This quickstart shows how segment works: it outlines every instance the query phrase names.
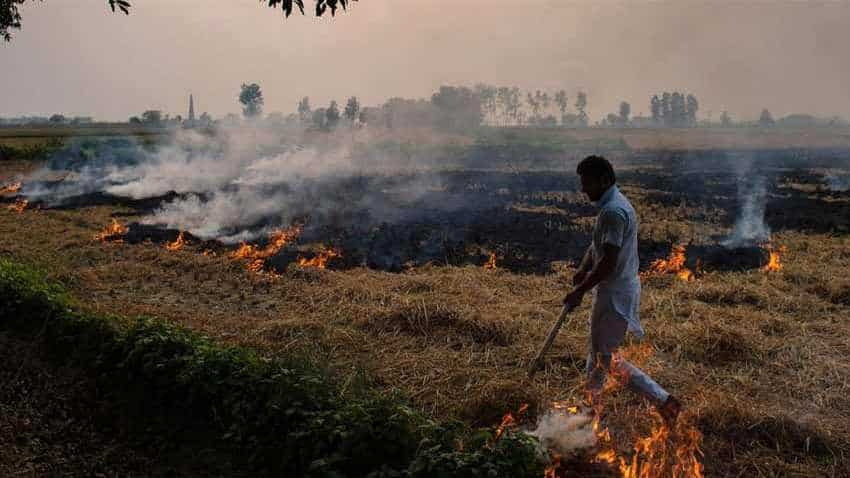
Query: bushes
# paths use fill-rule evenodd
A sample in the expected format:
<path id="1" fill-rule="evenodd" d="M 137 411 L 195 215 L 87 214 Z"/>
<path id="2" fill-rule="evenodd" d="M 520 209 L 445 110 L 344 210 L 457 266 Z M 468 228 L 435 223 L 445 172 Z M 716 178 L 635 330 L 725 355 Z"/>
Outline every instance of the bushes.
<path id="1" fill-rule="evenodd" d="M 342 394 L 328 371 L 297 357 L 263 359 L 246 349 L 220 346 L 176 325 L 149 318 L 131 319 L 93 316 L 75 311 L 73 300 L 59 287 L 44 280 L 42 274 L 0 258 L 0 328 L 40 337 L 53 357 L 88 370 L 115 406 L 123 408 L 131 420 L 161 429 L 165 439 L 209 443 L 217 449 L 231 453 L 238 466 L 277 476 L 368 476 L 373 477 L 532 476 L 541 474 L 534 439 L 520 434 L 507 434 L 493 447 L 486 443 L 491 434 L 486 431 L 473 435 L 459 423 L 438 424 L 409 408 L 399 396 L 382 396 L 365 388 Z"/>

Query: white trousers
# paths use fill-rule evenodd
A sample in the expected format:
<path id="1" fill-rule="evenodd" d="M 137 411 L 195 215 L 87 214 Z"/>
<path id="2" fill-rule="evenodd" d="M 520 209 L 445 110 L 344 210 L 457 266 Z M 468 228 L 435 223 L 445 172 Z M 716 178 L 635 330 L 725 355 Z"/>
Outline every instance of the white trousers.
<path id="1" fill-rule="evenodd" d="M 626 382 L 628 388 L 658 404 L 664 403 L 670 394 L 643 371 L 621 357 L 614 355 L 623 342 L 629 325 L 624 319 L 599 312 L 594 303 L 594 311 L 591 315 L 589 349 L 586 370 L 587 380 L 586 387 L 593 403 L 597 402 L 598 397 L 602 390 L 607 376 L 609 372 Z"/>

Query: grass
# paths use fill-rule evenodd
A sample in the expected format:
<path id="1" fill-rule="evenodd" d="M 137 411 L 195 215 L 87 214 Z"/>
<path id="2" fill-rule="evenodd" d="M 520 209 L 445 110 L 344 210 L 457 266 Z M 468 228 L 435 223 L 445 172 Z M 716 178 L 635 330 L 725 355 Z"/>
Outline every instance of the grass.
<path id="1" fill-rule="evenodd" d="M 509 434 L 491 446 L 489 432 L 473 436 L 457 424 L 439 425 L 407 407 L 397 395 L 376 394 L 364 388 L 338 385 L 322 366 L 294 354 L 280 355 L 273 360 L 261 360 L 249 349 L 220 346 L 172 323 L 146 318 L 132 319 L 79 313 L 77 303 L 56 284 L 45 281 L 43 273 L 0 258 L 0 294 L 7 299 L 0 309 L 0 327 L 17 333 L 36 334 L 59 361 L 77 366 L 92 374 L 114 407 L 125 410 L 125 418 L 156 423 L 166 439 L 201 441 L 231 455 L 238 465 L 277 476 L 394 476 L 466 476 L 483 473 L 505 476 L 534 476 L 542 471 L 533 439 L 521 434 Z"/>
<path id="2" fill-rule="evenodd" d="M 397 274 L 361 268 L 338 271 L 310 271 L 291 266 L 273 281 L 246 272 L 242 265 L 224 256 L 206 257 L 194 245 L 174 254 L 158 244 L 117 245 L 92 242 L 91 237 L 117 213 L 133 213 L 104 205 L 71 210 L 26 211 L 20 215 L 0 209 L 0 254 L 43 266 L 51 278 L 66 283 L 87 313 L 154 316 L 169 323 L 177 323 L 226 344 L 249 348 L 266 359 L 295 354 L 328 364 L 340 375 L 343 389 L 365 370 L 370 386 L 389 392 L 401 388 L 418 412 L 439 419 L 458 419 L 475 426 L 495 426 L 503 412 L 531 403 L 531 420 L 554 399 L 579 399 L 585 350 L 587 303 L 557 339 L 546 368 L 532 381 L 526 381 L 524 371 L 557 311 L 576 257 L 566 257 L 547 274 L 523 274 L 504 269 L 489 271 L 477 266 L 424 267 Z M 787 249 L 782 273 L 767 274 L 759 270 L 729 272 L 709 271 L 690 284 L 665 276 L 646 280 L 640 310 L 650 347 L 630 344 L 627 353 L 642 353 L 641 366 L 682 400 L 703 431 L 706 476 L 845 476 L 850 450 L 850 403 L 846 378 L 850 370 L 848 285 L 845 272 L 850 265 L 850 238 L 844 233 L 788 228 L 777 229 L 773 240 Z M 642 219 L 641 242 L 663 245 L 692 238 L 703 241 L 727 230 L 734 212 L 712 205 L 713 191 L 670 202 L 653 193 L 666 190 L 665 172 L 650 165 L 626 164 L 622 168 L 640 171 L 639 181 L 623 185 Z M 610 397 L 609 420 L 621 452 L 625 454 L 647 425 L 642 411 L 647 406 L 625 391 Z M 578 215 L 580 198 L 570 191 L 540 192 L 559 199 L 550 208 L 564 210 L 563 219 L 587 229 L 591 218 Z M 809 214 L 816 222 L 832 220 L 814 199 Z"/>

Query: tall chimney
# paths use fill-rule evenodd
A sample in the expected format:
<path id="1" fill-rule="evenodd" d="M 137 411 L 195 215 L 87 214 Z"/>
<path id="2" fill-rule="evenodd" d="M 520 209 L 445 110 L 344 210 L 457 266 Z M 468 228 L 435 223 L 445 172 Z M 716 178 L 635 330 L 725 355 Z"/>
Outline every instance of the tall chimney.
<path id="1" fill-rule="evenodd" d="M 193 97 L 191 93 L 190 95 L 189 105 L 188 116 L 188 121 L 190 122 L 194 122 L 195 120 L 194 112 Z"/>

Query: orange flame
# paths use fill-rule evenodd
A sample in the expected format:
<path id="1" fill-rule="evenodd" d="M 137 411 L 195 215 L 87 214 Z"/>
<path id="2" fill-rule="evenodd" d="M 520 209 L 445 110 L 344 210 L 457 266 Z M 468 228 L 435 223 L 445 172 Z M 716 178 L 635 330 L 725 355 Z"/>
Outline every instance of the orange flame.
<path id="1" fill-rule="evenodd" d="M 181 231 L 175 241 L 166 243 L 165 248 L 170 251 L 177 251 L 181 249 L 187 243 L 184 239 L 184 233 Z"/>
<path id="2" fill-rule="evenodd" d="M 15 182 L 7 185 L 1 188 L 0 189 L 0 195 L 6 194 L 10 194 L 18 192 L 22 186 L 22 182 Z"/>
<path id="3" fill-rule="evenodd" d="M 680 279 L 684 281 L 690 281 L 695 279 L 694 272 L 685 267 L 686 256 L 685 253 L 686 247 L 683 245 L 673 245 L 670 254 L 668 258 L 655 260 L 647 271 L 641 274 L 644 277 L 653 275 L 674 274 Z"/>
<path id="4" fill-rule="evenodd" d="M 124 241 L 120 238 L 127 233 L 128 229 L 119 223 L 113 218 L 110 225 L 105 227 L 103 230 L 94 236 L 94 240 L 104 241 L 111 240 L 118 242 L 122 242 Z"/>
<path id="5" fill-rule="evenodd" d="M 557 473 L 561 466 L 561 454 L 553 454 L 552 460 L 552 464 L 546 468 L 544 474 L 544 478 L 557 478 Z"/>
<path id="6" fill-rule="evenodd" d="M 674 478 L 702 478 L 701 449 L 702 434 L 683 417 L 678 420 L 674 429 L 670 428 L 657 412 L 653 412 L 653 425 L 648 436 L 638 438 L 634 443 L 631 456 L 621 456 L 618 452 L 608 428 L 602 425 L 601 419 L 603 408 L 601 401 L 594 399 L 591 403 L 593 410 L 592 430 L 596 438 L 596 449 L 591 459 L 594 462 L 616 467 L 623 478 L 651 478 L 672 476 Z M 546 468 L 544 478 L 557 477 L 561 464 L 561 456 L 553 453 L 553 464 Z M 579 408 L 561 400 L 552 404 L 553 408 L 572 414 L 578 413 Z M 628 376 L 609 376 L 617 386 L 623 385 Z M 634 351 L 639 357 L 644 357 L 648 352 L 642 348 Z M 609 391 L 607 385 L 603 394 Z M 619 369 L 613 365 L 612 370 Z"/>
<path id="7" fill-rule="evenodd" d="M 521 405 L 517 412 L 516 419 L 511 411 L 504 415 L 500 424 L 495 433 L 491 444 L 493 444 L 499 440 L 503 435 L 506 429 L 516 425 L 517 421 L 521 420 L 526 413 L 529 407 L 527 403 Z"/>
<path id="8" fill-rule="evenodd" d="M 309 260 L 299 256 L 298 260 L 299 266 L 304 267 L 314 267 L 322 269 L 325 269 L 329 260 L 343 256 L 337 249 L 324 249 L 317 255 Z"/>
<path id="9" fill-rule="evenodd" d="M 297 239 L 303 231 L 303 226 L 299 225 L 295 225 L 287 229 L 281 229 L 273 231 L 269 236 L 269 244 L 260 250 L 256 245 L 242 243 L 237 251 L 232 254 L 232 258 L 237 259 L 243 259 L 247 260 L 246 268 L 253 272 L 261 272 L 264 268 L 266 260 L 274 255 L 289 243 Z"/>
<path id="10" fill-rule="evenodd" d="M 777 249 L 773 247 L 769 242 L 766 246 L 766 248 L 769 254 L 769 260 L 767 264 L 763 267 L 763 271 L 768 272 L 778 272 L 782 270 L 783 266 L 780 259 L 780 252 L 785 252 L 785 249 L 781 247 Z"/>
<path id="11" fill-rule="evenodd" d="M 489 256 L 488 261 L 483 265 L 484 269 L 491 270 L 493 270 L 497 269 L 496 254 L 492 252 L 491 252 Z"/>
<path id="12" fill-rule="evenodd" d="M 18 198 L 14 204 L 7 206 L 7 209 L 11 210 L 18 214 L 20 214 L 27 208 L 28 204 L 28 200 L 20 198 Z"/>

